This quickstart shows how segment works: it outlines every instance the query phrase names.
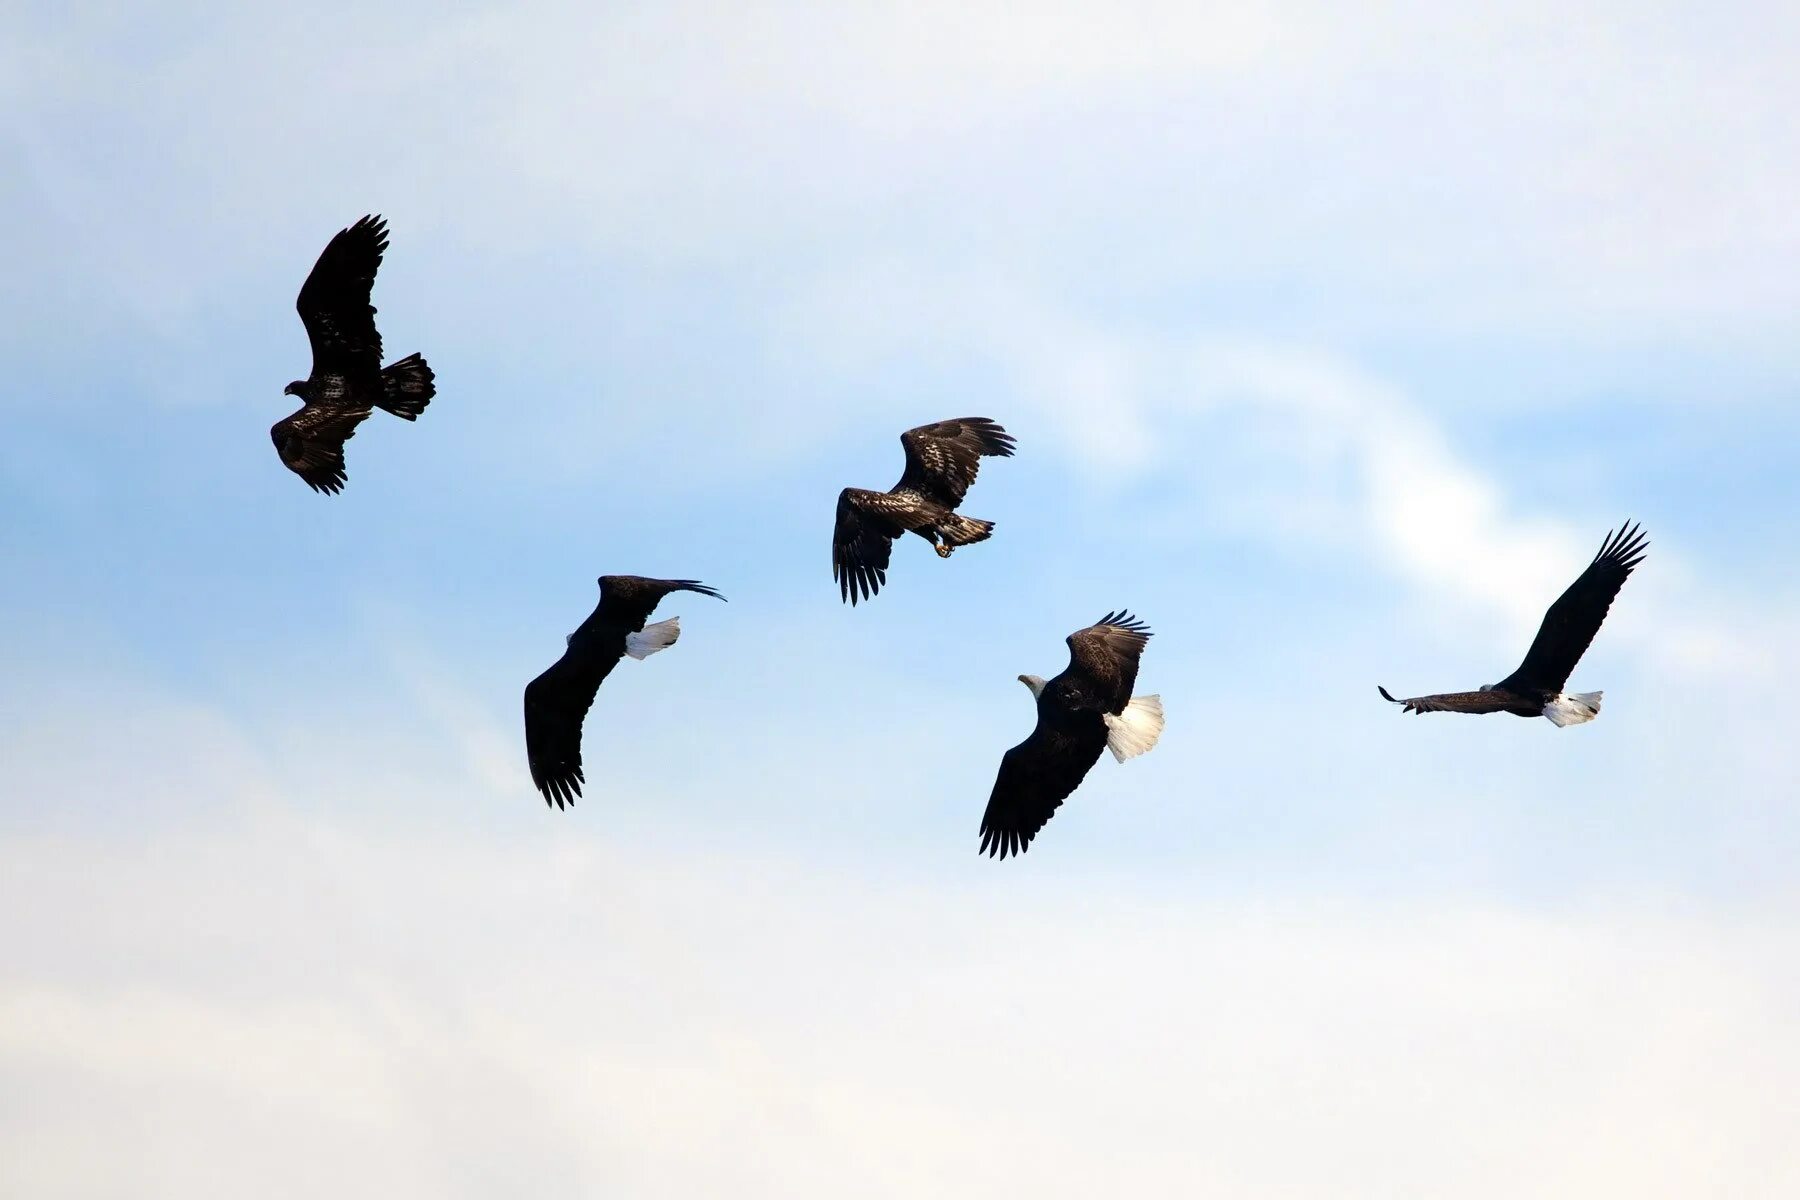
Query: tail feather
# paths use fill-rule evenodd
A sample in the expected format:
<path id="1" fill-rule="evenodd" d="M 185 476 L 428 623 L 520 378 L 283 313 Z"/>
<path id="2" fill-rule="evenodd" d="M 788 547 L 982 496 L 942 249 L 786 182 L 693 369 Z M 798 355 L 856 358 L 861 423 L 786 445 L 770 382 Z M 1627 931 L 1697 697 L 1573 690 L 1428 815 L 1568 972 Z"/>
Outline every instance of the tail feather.
<path id="1" fill-rule="evenodd" d="M 1148 751 L 1156 745 L 1165 725 L 1160 695 L 1132 697 L 1120 715 L 1104 714 L 1104 720 L 1108 729 L 1107 746 L 1117 761 L 1122 762 Z"/>
<path id="2" fill-rule="evenodd" d="M 425 410 L 435 393 L 434 373 L 422 356 L 416 353 L 397 361 L 382 370 L 384 397 L 378 403 L 386 412 L 410 421 L 414 420 Z"/>
<path id="3" fill-rule="evenodd" d="M 1589 693 L 1562 693 L 1553 698 L 1543 709 L 1543 715 L 1558 727 L 1581 724 L 1593 720 L 1599 713 L 1604 692 Z"/>
<path id="4" fill-rule="evenodd" d="M 993 522 L 953 514 L 938 525 L 938 532 L 944 543 L 953 546 L 962 546 L 986 540 L 991 536 L 994 526 Z"/>
<path id="5" fill-rule="evenodd" d="M 663 621 L 648 625 L 640 632 L 634 632 L 626 634 L 626 653 L 635 659 L 642 660 L 674 644 L 680 636 L 679 617 L 672 617 Z"/>

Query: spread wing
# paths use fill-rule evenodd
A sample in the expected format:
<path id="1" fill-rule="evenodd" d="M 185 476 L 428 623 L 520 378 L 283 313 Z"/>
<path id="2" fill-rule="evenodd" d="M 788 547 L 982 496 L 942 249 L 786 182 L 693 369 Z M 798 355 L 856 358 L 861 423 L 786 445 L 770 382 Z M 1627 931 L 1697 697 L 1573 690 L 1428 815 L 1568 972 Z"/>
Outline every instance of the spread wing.
<path id="1" fill-rule="evenodd" d="M 609 575 L 600 578 L 601 595 L 600 618 L 603 622 L 636 632 L 642 630 L 646 621 L 664 597 L 675 591 L 689 591 L 725 600 L 715 589 L 696 580 L 673 580 L 621 575 Z"/>
<path id="2" fill-rule="evenodd" d="M 1383 687 L 1378 687 L 1381 695 L 1390 702 L 1402 705 L 1404 711 L 1419 714 L 1427 712 L 1454 712 L 1480 714 L 1508 711 L 1509 706 L 1518 701 L 1518 697 L 1497 690 L 1445 693 L 1397 700 Z"/>
<path id="3" fill-rule="evenodd" d="M 366 216 L 334 236 L 322 253 L 300 291 L 296 305 L 312 346 L 314 375 L 351 371 L 379 372 L 382 344 L 374 319 L 376 310 L 370 302 L 372 286 L 388 242 L 385 220 L 378 216 Z"/>
<path id="4" fill-rule="evenodd" d="M 968 417 L 919 426 L 901 434 L 906 460 L 904 474 L 894 490 L 912 489 L 954 510 L 960 504 L 978 474 L 981 456 L 1012 456 L 1016 441 L 999 425 L 987 418 Z"/>
<path id="5" fill-rule="evenodd" d="M 981 824 L 980 853 L 1003 858 L 1022 853 L 1099 758 L 1106 743 L 1106 726 L 1097 714 L 1087 713 L 1052 726 L 1041 716 L 1038 728 L 1023 742 L 1005 753 Z"/>
<path id="6" fill-rule="evenodd" d="M 580 663 L 572 647 L 560 660 L 529 683 L 524 691 L 524 713 L 527 753 L 533 782 L 548 802 L 563 809 L 581 794 L 584 778 L 581 753 L 582 724 L 602 681 L 623 655 L 622 648 L 601 663 Z"/>
<path id="7" fill-rule="evenodd" d="M 1065 639 L 1070 648 L 1070 666 L 1065 673 L 1085 676 L 1083 691 L 1104 711 L 1119 715 L 1130 700 L 1141 657 L 1151 633 L 1144 623 L 1122 610 L 1117 613 L 1108 613 L 1092 626 L 1078 631 Z"/>
<path id="8" fill-rule="evenodd" d="M 841 598 L 855 604 L 876 594 L 884 583 L 892 549 L 891 542 L 904 531 L 880 510 L 885 506 L 891 508 L 905 502 L 888 494 L 845 488 L 838 499 L 832 549 L 833 574 L 840 587 Z"/>
<path id="9" fill-rule="evenodd" d="M 315 491 L 333 494 L 340 492 L 347 481 L 344 459 L 344 443 L 352 436 L 358 424 L 370 414 L 370 408 L 318 405 L 307 405 L 271 427 L 271 438 L 283 463 Z"/>
<path id="10" fill-rule="evenodd" d="M 1531 647 L 1517 670 L 1496 687 L 1524 692 L 1559 692 L 1596 635 L 1622 585 L 1643 558 L 1647 541 L 1641 527 L 1628 523 L 1617 531 L 1609 533 L 1593 561 L 1548 610 Z"/>

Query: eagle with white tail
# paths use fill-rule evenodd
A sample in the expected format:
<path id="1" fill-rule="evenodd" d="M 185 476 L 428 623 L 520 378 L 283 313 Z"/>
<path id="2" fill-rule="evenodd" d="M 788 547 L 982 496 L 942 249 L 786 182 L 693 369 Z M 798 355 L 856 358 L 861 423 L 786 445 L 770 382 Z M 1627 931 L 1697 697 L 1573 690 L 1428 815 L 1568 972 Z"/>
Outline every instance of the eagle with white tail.
<path id="1" fill-rule="evenodd" d="M 383 346 L 371 300 L 372 286 L 388 244 L 386 223 L 380 216 L 365 216 L 332 237 L 300 290 L 296 304 L 312 349 L 312 368 L 308 379 L 289 382 L 283 393 L 301 398 L 302 407 L 269 430 L 281 461 L 317 493 L 339 493 L 347 481 L 343 446 L 376 407 L 410 422 L 420 416 L 435 394 L 434 372 L 418 353 L 382 367 Z"/>
<path id="2" fill-rule="evenodd" d="M 1031 735 L 1004 755 L 981 825 L 980 853 L 1002 858 L 1027 851 L 1033 839 L 1107 749 L 1121 762 L 1154 748 L 1165 724 L 1159 695 L 1132 696 L 1141 656 L 1151 634 L 1146 625 L 1121 611 L 1067 637 L 1071 663 L 1062 673 L 1047 681 L 1036 675 L 1019 675 L 1036 699 L 1037 724 Z"/>
<path id="3" fill-rule="evenodd" d="M 1472 691 L 1430 695 L 1398 700 L 1378 685 L 1382 697 L 1409 712 L 1511 713 L 1522 717 L 1543 716 L 1559 727 L 1590 722 L 1600 711 L 1603 692 L 1571 693 L 1563 690 L 1570 675 L 1596 635 L 1622 585 L 1643 558 L 1648 544 L 1641 527 L 1628 523 L 1617 531 L 1609 532 L 1591 564 L 1548 610 L 1536 637 L 1518 669 L 1498 683 Z"/>
<path id="4" fill-rule="evenodd" d="M 525 686 L 524 713 L 527 754 L 533 781 L 548 803 L 564 808 L 581 794 L 584 777 L 581 752 L 582 724 L 601 684 L 625 655 L 641 660 L 676 643 L 680 633 L 678 616 L 647 626 L 646 622 L 664 596 L 675 591 L 694 592 L 724 600 L 717 590 L 693 580 L 669 580 L 612 574 L 598 578 L 601 598 L 594 612 L 568 638 L 563 657 Z"/>
<path id="5" fill-rule="evenodd" d="M 888 492 L 843 488 L 837 503 L 832 555 L 833 570 L 842 598 L 853 605 L 874 595 L 885 581 L 893 540 L 910 531 L 930 542 L 940 557 L 948 558 L 955 548 L 989 539 L 994 522 L 960 516 L 955 512 L 975 479 L 983 456 L 1011 457 L 1016 441 L 989 418 L 968 417 L 919 426 L 900 435 L 905 454 L 905 469 L 899 482 Z"/>

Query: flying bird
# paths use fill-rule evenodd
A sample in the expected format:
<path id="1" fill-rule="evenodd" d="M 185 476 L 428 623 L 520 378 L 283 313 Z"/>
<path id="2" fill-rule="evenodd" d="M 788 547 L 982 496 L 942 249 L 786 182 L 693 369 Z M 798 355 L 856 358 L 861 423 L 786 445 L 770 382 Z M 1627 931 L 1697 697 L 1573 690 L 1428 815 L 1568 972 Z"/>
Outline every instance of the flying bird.
<path id="1" fill-rule="evenodd" d="M 581 794 L 584 780 L 581 752 L 582 724 L 600 686 L 624 655 L 641 660 L 674 644 L 680 635 L 678 616 L 646 626 L 645 622 L 665 596 L 674 591 L 689 591 L 725 600 L 715 589 L 693 580 L 667 580 L 625 575 L 599 577 L 600 601 L 592 614 L 566 640 L 566 650 L 559 660 L 527 685 L 524 692 L 524 718 L 528 760 L 534 784 L 549 802 L 563 809 Z"/>
<path id="2" fill-rule="evenodd" d="M 893 489 L 885 492 L 845 487 L 838 498 L 833 543 L 833 572 L 843 598 L 853 605 L 874 595 L 885 581 L 893 541 L 909 530 L 930 542 L 941 557 L 948 558 L 955 548 L 990 538 L 994 522 L 959 516 L 955 512 L 978 474 L 982 456 L 1011 457 L 1016 441 L 989 418 L 968 417 L 918 426 L 900 435 L 905 454 L 905 472 Z"/>
<path id="3" fill-rule="evenodd" d="M 1377 686 L 1382 698 L 1402 706 L 1405 712 L 1511 713 L 1522 717 L 1543 716 L 1559 727 L 1589 722 L 1599 713 L 1604 692 L 1566 693 L 1562 690 L 1577 663 L 1593 640 L 1624 582 L 1643 558 L 1648 543 L 1640 526 L 1628 523 L 1619 530 L 1609 532 L 1592 562 L 1549 609 L 1521 665 L 1502 681 L 1473 691 L 1438 694 L 1397 700 L 1383 687 Z"/>
<path id="4" fill-rule="evenodd" d="M 336 494 L 345 486 L 344 444 L 376 406 L 408 421 L 416 420 L 435 393 L 434 372 L 416 352 L 382 368 L 382 345 L 369 296 L 387 244 L 386 221 L 379 216 L 365 216 L 331 238 L 302 287 L 295 303 L 311 344 L 313 363 L 309 378 L 289 383 L 283 393 L 301 398 L 302 408 L 272 426 L 271 436 L 282 462 L 316 492 Z"/>
<path id="5" fill-rule="evenodd" d="M 1036 697 L 1037 725 L 1027 738 L 1004 755 L 982 822 L 979 852 L 1001 858 L 1023 852 L 1106 749 L 1120 762 L 1152 749 L 1165 724 L 1159 695 L 1132 696 L 1141 656 L 1151 634 L 1145 625 L 1121 610 L 1067 637 L 1071 661 L 1064 671 L 1049 681 L 1034 675 L 1018 676 Z"/>

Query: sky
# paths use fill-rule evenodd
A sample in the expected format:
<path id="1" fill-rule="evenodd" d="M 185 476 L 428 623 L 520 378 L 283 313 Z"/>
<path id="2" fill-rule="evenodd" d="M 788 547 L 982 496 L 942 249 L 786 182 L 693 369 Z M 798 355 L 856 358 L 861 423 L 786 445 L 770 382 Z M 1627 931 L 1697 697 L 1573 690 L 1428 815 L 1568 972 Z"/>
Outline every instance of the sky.
<path id="1" fill-rule="evenodd" d="M 1783 5 L 1058 4 L 123 6 L 24 3 L 0 10 L 0 421 L 0 1194 L 39 1196 L 738 1196 L 1791 1197 L 1799 1186 L 1799 706 L 1800 168 L 1791 133 L 1800 14 Z M 424 352 L 440 391 L 416 426 L 376 416 L 348 446 L 348 490 L 316 497 L 280 466 L 266 437 L 310 359 L 291 300 L 330 234 L 369 211 L 392 225 L 374 300 L 390 358 Z M 1020 860 L 979 859 L 977 825 L 1000 756 L 1034 720 L 1019 674 L 1060 671 L 1066 634 L 1121 606 L 1153 627 L 1139 685 L 1164 697 L 1168 728 L 1152 755 L 1099 766 Z M 1001 420 L 1020 449 L 986 465 L 964 508 L 997 534 L 943 563 L 913 538 L 873 603 L 840 605 L 827 560 L 835 492 L 892 483 L 907 426 L 965 414 Z M 525 767 L 518 696 L 592 607 L 600 573 L 702 578 L 730 598 L 675 597 L 681 644 L 608 680 L 586 725 L 589 792 L 569 813 L 545 808 Z M 1513 669 L 1547 604 L 1627 517 L 1653 542 L 1570 684 L 1607 695 L 1593 724 L 1401 716 L 1375 696 L 1473 688 Z"/>

